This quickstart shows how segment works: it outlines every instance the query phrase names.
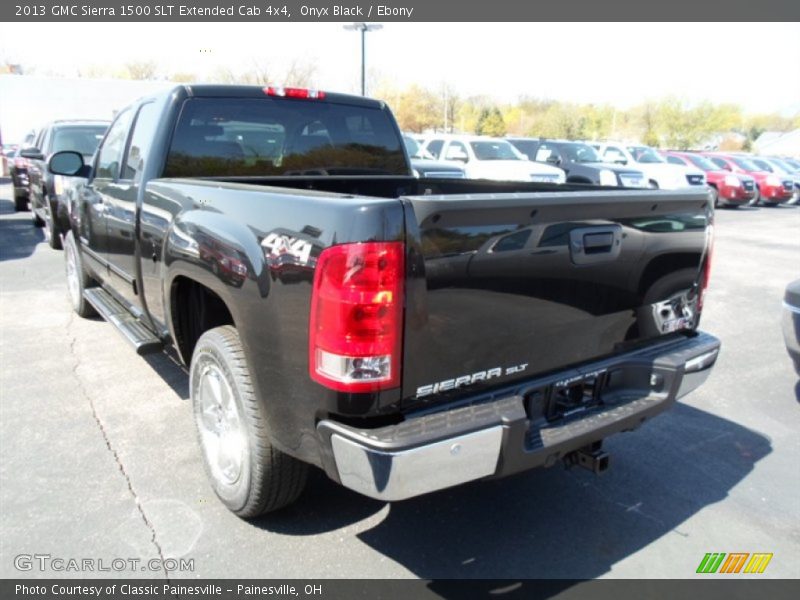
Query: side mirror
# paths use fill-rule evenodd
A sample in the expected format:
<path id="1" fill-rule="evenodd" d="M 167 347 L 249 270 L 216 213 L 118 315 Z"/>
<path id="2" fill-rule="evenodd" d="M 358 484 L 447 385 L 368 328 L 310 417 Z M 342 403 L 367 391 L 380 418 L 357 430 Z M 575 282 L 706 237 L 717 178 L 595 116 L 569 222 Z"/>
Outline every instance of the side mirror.
<path id="1" fill-rule="evenodd" d="M 82 154 L 72 151 L 62 151 L 56 153 L 51 156 L 48 162 L 48 167 L 51 173 L 64 176 L 78 176 L 85 177 L 88 175 L 86 166 L 84 162 Z"/>
<path id="2" fill-rule="evenodd" d="M 38 160 L 43 160 L 44 157 L 41 151 L 37 148 L 33 147 L 22 149 L 19 154 L 23 158 Z"/>
<path id="3" fill-rule="evenodd" d="M 562 162 L 561 161 L 560 157 L 550 154 L 546 159 L 546 163 L 554 165 L 558 165 Z"/>

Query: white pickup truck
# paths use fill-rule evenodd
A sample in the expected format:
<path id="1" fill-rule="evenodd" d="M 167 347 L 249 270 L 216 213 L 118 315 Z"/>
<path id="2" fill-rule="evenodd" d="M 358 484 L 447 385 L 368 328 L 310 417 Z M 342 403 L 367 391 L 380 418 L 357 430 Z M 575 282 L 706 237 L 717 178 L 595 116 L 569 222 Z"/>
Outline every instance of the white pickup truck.
<path id="1" fill-rule="evenodd" d="M 706 186 L 706 175 L 700 170 L 689 167 L 671 164 L 653 148 L 643 145 L 607 142 L 600 144 L 592 144 L 598 151 L 605 162 L 630 166 L 644 173 L 649 183 L 649 187 L 661 189 L 678 189 L 696 186 Z"/>
<path id="2" fill-rule="evenodd" d="M 566 179 L 564 170 L 553 166 L 532 162 L 506 140 L 481 136 L 457 135 L 434 135 L 425 140 L 424 149 L 439 159 L 451 164 L 463 166 L 467 178 L 507 181 L 530 181 L 562 184 Z"/>

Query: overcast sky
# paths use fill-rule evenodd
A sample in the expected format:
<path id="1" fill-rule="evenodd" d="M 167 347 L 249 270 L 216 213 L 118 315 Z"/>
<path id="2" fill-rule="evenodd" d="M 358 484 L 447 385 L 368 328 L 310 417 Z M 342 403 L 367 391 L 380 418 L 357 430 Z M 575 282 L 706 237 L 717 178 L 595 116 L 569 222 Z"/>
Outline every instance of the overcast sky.
<path id="1" fill-rule="evenodd" d="M 445 82 L 462 95 L 486 94 L 508 102 L 524 95 L 582 102 L 607 102 L 623 107 L 671 94 L 692 102 L 701 100 L 738 103 L 748 112 L 800 113 L 800 23 L 648 24 L 565 23 L 465 24 L 387 23 L 382 30 L 367 35 L 367 68 L 401 86 L 413 83 L 439 89 Z M 279 73 L 296 58 L 316 65 L 315 85 L 331 91 L 356 92 L 359 85 L 360 45 L 358 33 L 343 30 L 341 23 L 304 24 L 218 23 L 19 23 L 0 26 L 0 58 L 35 66 L 40 71 L 75 72 L 75 64 L 119 65 L 132 60 L 155 60 L 165 72 L 196 72 L 201 78 L 220 64 L 244 71 L 254 60 L 274 65 Z"/>

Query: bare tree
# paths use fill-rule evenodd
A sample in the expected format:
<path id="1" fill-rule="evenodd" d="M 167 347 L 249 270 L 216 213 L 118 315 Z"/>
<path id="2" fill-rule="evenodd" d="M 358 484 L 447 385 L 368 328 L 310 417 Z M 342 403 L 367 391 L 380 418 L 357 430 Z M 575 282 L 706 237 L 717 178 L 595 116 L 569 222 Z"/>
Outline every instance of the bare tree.
<path id="1" fill-rule="evenodd" d="M 150 80 L 156 78 L 158 66 L 154 61 L 133 61 L 125 64 L 130 79 L 139 80 Z"/>
<path id="2" fill-rule="evenodd" d="M 312 82 L 316 72 L 316 65 L 311 64 L 295 58 L 289 66 L 283 79 L 282 83 L 287 86 L 306 87 L 312 87 Z"/>

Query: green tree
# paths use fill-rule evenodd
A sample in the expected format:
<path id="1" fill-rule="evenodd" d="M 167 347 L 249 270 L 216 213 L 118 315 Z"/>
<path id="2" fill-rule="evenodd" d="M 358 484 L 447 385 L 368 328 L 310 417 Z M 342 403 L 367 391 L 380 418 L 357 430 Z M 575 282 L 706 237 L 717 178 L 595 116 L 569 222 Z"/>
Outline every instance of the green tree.
<path id="1" fill-rule="evenodd" d="M 437 127 L 442 121 L 442 115 L 440 114 L 441 102 L 438 96 L 419 86 L 413 85 L 402 92 L 388 87 L 384 87 L 376 92 L 376 96 L 386 101 L 392 110 L 402 131 L 420 132 Z"/>
<path id="2" fill-rule="evenodd" d="M 485 135 L 495 137 L 501 137 L 505 135 L 506 131 L 506 126 L 501 113 L 497 106 L 490 109 L 483 109 L 478 119 L 475 130 L 478 135 Z"/>

